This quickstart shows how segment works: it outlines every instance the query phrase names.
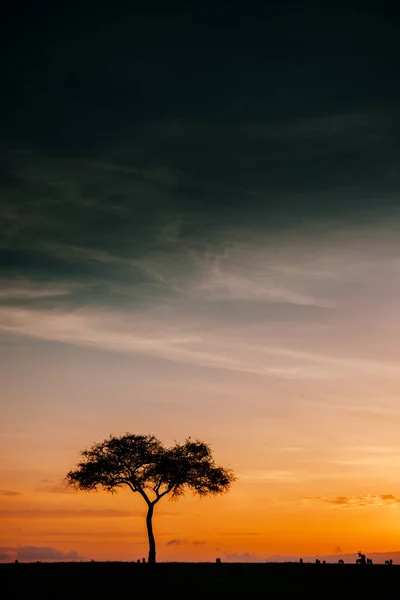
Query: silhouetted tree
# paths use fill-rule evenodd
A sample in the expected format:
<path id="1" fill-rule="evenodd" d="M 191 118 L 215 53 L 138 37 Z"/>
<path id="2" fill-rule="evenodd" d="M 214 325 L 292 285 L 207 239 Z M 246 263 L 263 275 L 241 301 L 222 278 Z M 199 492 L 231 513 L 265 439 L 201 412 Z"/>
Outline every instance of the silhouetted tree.
<path id="1" fill-rule="evenodd" d="M 154 435 L 137 435 L 128 433 L 120 437 L 111 436 L 102 442 L 94 444 L 81 452 L 81 459 L 75 470 L 69 472 L 66 477 L 67 483 L 79 490 L 89 491 L 101 488 L 113 494 L 119 488 L 125 486 L 141 495 L 147 506 L 146 522 L 149 545 L 148 562 L 153 565 L 156 561 L 156 548 L 152 522 L 155 505 L 165 496 L 169 495 L 171 499 L 176 499 L 183 495 L 187 489 L 200 496 L 217 495 L 226 492 L 236 478 L 231 470 L 215 465 L 210 446 L 200 441 L 189 438 L 183 443 L 176 443 L 167 449 Z"/>

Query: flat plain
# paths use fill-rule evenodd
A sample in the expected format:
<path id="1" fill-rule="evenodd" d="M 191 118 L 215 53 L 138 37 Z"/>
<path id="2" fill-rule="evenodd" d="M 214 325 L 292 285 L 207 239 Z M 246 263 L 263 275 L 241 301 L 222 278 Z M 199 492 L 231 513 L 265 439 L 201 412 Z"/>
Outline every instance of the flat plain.
<path id="1" fill-rule="evenodd" d="M 400 566 L 339 564 L 283 563 L 159 563 L 154 566 L 125 562 L 72 562 L 68 563 L 25 563 L 0 565 L 0 598 L 5 600 L 52 599 L 96 600 L 126 598 L 216 598 L 242 597 L 271 598 L 386 598 L 400 598 Z"/>

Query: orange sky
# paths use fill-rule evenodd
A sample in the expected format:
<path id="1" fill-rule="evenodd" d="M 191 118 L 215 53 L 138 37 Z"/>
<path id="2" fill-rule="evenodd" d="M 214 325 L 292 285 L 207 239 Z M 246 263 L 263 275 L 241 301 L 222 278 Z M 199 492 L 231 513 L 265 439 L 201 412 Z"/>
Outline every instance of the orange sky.
<path id="1" fill-rule="evenodd" d="M 257 243 L 235 250 L 240 260 L 219 261 L 218 267 L 202 264 L 202 297 L 209 314 L 192 318 L 191 325 L 177 307 L 156 306 L 140 314 L 132 310 L 68 311 L 13 307 L 1 309 L 3 337 L 1 363 L 2 397 L 0 435 L 0 533 L 3 559 L 15 555 L 16 547 L 48 547 L 84 558 L 134 560 L 147 554 L 143 501 L 128 491 L 112 497 L 104 493 L 68 493 L 60 483 L 66 472 L 75 466 L 80 449 L 111 434 L 153 433 L 168 444 L 191 435 L 212 444 L 217 462 L 233 468 L 239 480 L 225 497 L 200 500 L 188 496 L 173 504 L 163 499 L 154 515 L 159 560 L 207 560 L 250 553 L 261 559 L 273 556 L 329 555 L 337 552 L 394 551 L 400 548 L 400 477 L 398 334 L 398 250 L 387 229 L 376 240 L 375 248 L 361 236 L 344 247 L 337 236 L 317 246 L 282 245 L 271 288 L 270 279 L 263 279 L 268 251 Z M 253 306 L 267 306 L 267 294 L 281 286 L 288 313 L 265 320 L 256 315 L 249 324 L 239 299 L 243 294 L 261 295 Z M 214 316 L 213 301 L 221 294 L 230 294 L 228 303 L 238 311 L 235 317 Z M 20 294 L 33 295 L 35 288 L 19 281 Z M 179 299 L 184 310 L 192 303 L 190 291 Z M 336 242 L 342 250 L 333 259 L 328 247 Z M 303 272 L 301 283 L 285 265 Z M 307 296 L 308 313 L 297 312 Z M 229 288 L 229 271 L 235 274 L 233 288 Z M 357 299 L 362 291 L 364 300 L 359 306 Z M 329 303 L 334 309 L 320 309 Z"/>

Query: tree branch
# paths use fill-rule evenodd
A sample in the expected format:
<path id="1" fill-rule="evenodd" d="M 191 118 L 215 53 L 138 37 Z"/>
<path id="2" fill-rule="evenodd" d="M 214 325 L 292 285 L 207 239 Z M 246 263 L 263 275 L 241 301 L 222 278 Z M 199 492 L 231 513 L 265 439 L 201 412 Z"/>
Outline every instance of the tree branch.
<path id="1" fill-rule="evenodd" d="M 126 481 L 124 482 L 132 491 L 133 492 L 137 492 L 138 490 L 137 488 L 133 486 L 133 485 L 130 481 Z"/>
<path id="2" fill-rule="evenodd" d="M 165 491 L 161 493 L 162 494 L 157 493 L 157 497 L 156 498 L 153 502 L 153 505 L 155 505 L 160 499 L 166 495 L 171 492 L 174 486 L 169 486 Z"/>
<path id="3" fill-rule="evenodd" d="M 160 476 L 159 480 L 153 489 L 153 490 L 158 498 L 159 495 L 159 491 L 163 481 L 163 478 L 164 477 Z"/>
<path id="4" fill-rule="evenodd" d="M 153 504 L 150 500 L 145 492 L 142 488 L 138 486 L 135 491 L 139 492 L 140 494 L 144 499 L 147 505 L 150 506 Z"/>

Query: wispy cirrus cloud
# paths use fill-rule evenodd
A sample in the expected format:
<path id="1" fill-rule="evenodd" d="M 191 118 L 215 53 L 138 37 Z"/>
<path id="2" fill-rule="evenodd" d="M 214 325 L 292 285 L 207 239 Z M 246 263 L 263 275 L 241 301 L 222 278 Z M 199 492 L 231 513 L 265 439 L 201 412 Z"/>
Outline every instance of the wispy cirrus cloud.
<path id="1" fill-rule="evenodd" d="M 137 330 L 135 320 L 130 319 L 130 332 L 129 328 L 129 315 L 102 311 L 97 312 L 85 310 L 72 312 L 52 311 L 35 311 L 23 309 L 0 308 L 0 329 L 5 332 L 47 340 L 57 341 L 91 347 L 124 352 L 135 352 L 145 355 L 187 364 L 264 375 L 295 377 L 317 377 L 321 375 L 315 370 L 306 366 L 291 366 L 269 365 L 267 361 L 254 360 L 254 357 L 241 355 L 239 343 L 234 353 L 225 347 L 219 351 L 214 349 L 212 336 L 207 340 L 205 335 L 198 330 L 191 331 L 181 327 L 170 327 L 169 330 L 153 321 L 146 334 L 142 323 L 141 331 Z"/>
<path id="2" fill-rule="evenodd" d="M 16 280 L 4 280 L 0 281 L 0 301 L 27 300 L 32 300 L 40 298 L 46 298 L 69 295 L 72 291 L 65 286 L 44 282 L 39 283 L 28 280 L 14 279 Z"/>
<path id="3" fill-rule="evenodd" d="M 228 246 L 223 254 L 202 255 L 191 253 L 191 258 L 195 267 L 195 276 L 188 280 L 188 291 L 193 295 L 203 297 L 211 301 L 219 300 L 260 302 L 285 303 L 292 305 L 332 308 L 334 306 L 328 298 L 319 298 L 315 295 L 308 294 L 302 281 L 295 282 L 281 272 L 279 265 L 268 259 L 268 253 L 261 247 L 245 245 L 239 243 Z"/>
<path id="4" fill-rule="evenodd" d="M 163 313 L 141 313 L 135 316 L 125 311 L 84 309 L 74 310 L 56 309 L 48 310 L 3 306 L 0 310 L 0 330 L 7 333 L 107 350 L 138 353 L 150 357 L 203 367 L 249 373 L 265 376 L 314 379 L 337 376 L 344 372 L 359 372 L 367 375 L 376 373 L 397 378 L 399 372 L 397 363 L 385 361 L 339 357 L 300 351 L 275 346 L 266 346 L 259 340 L 247 344 L 240 331 L 225 329 L 219 334 L 213 330 L 212 325 L 200 319 L 196 322 L 184 317 L 176 317 L 166 324 Z"/>

